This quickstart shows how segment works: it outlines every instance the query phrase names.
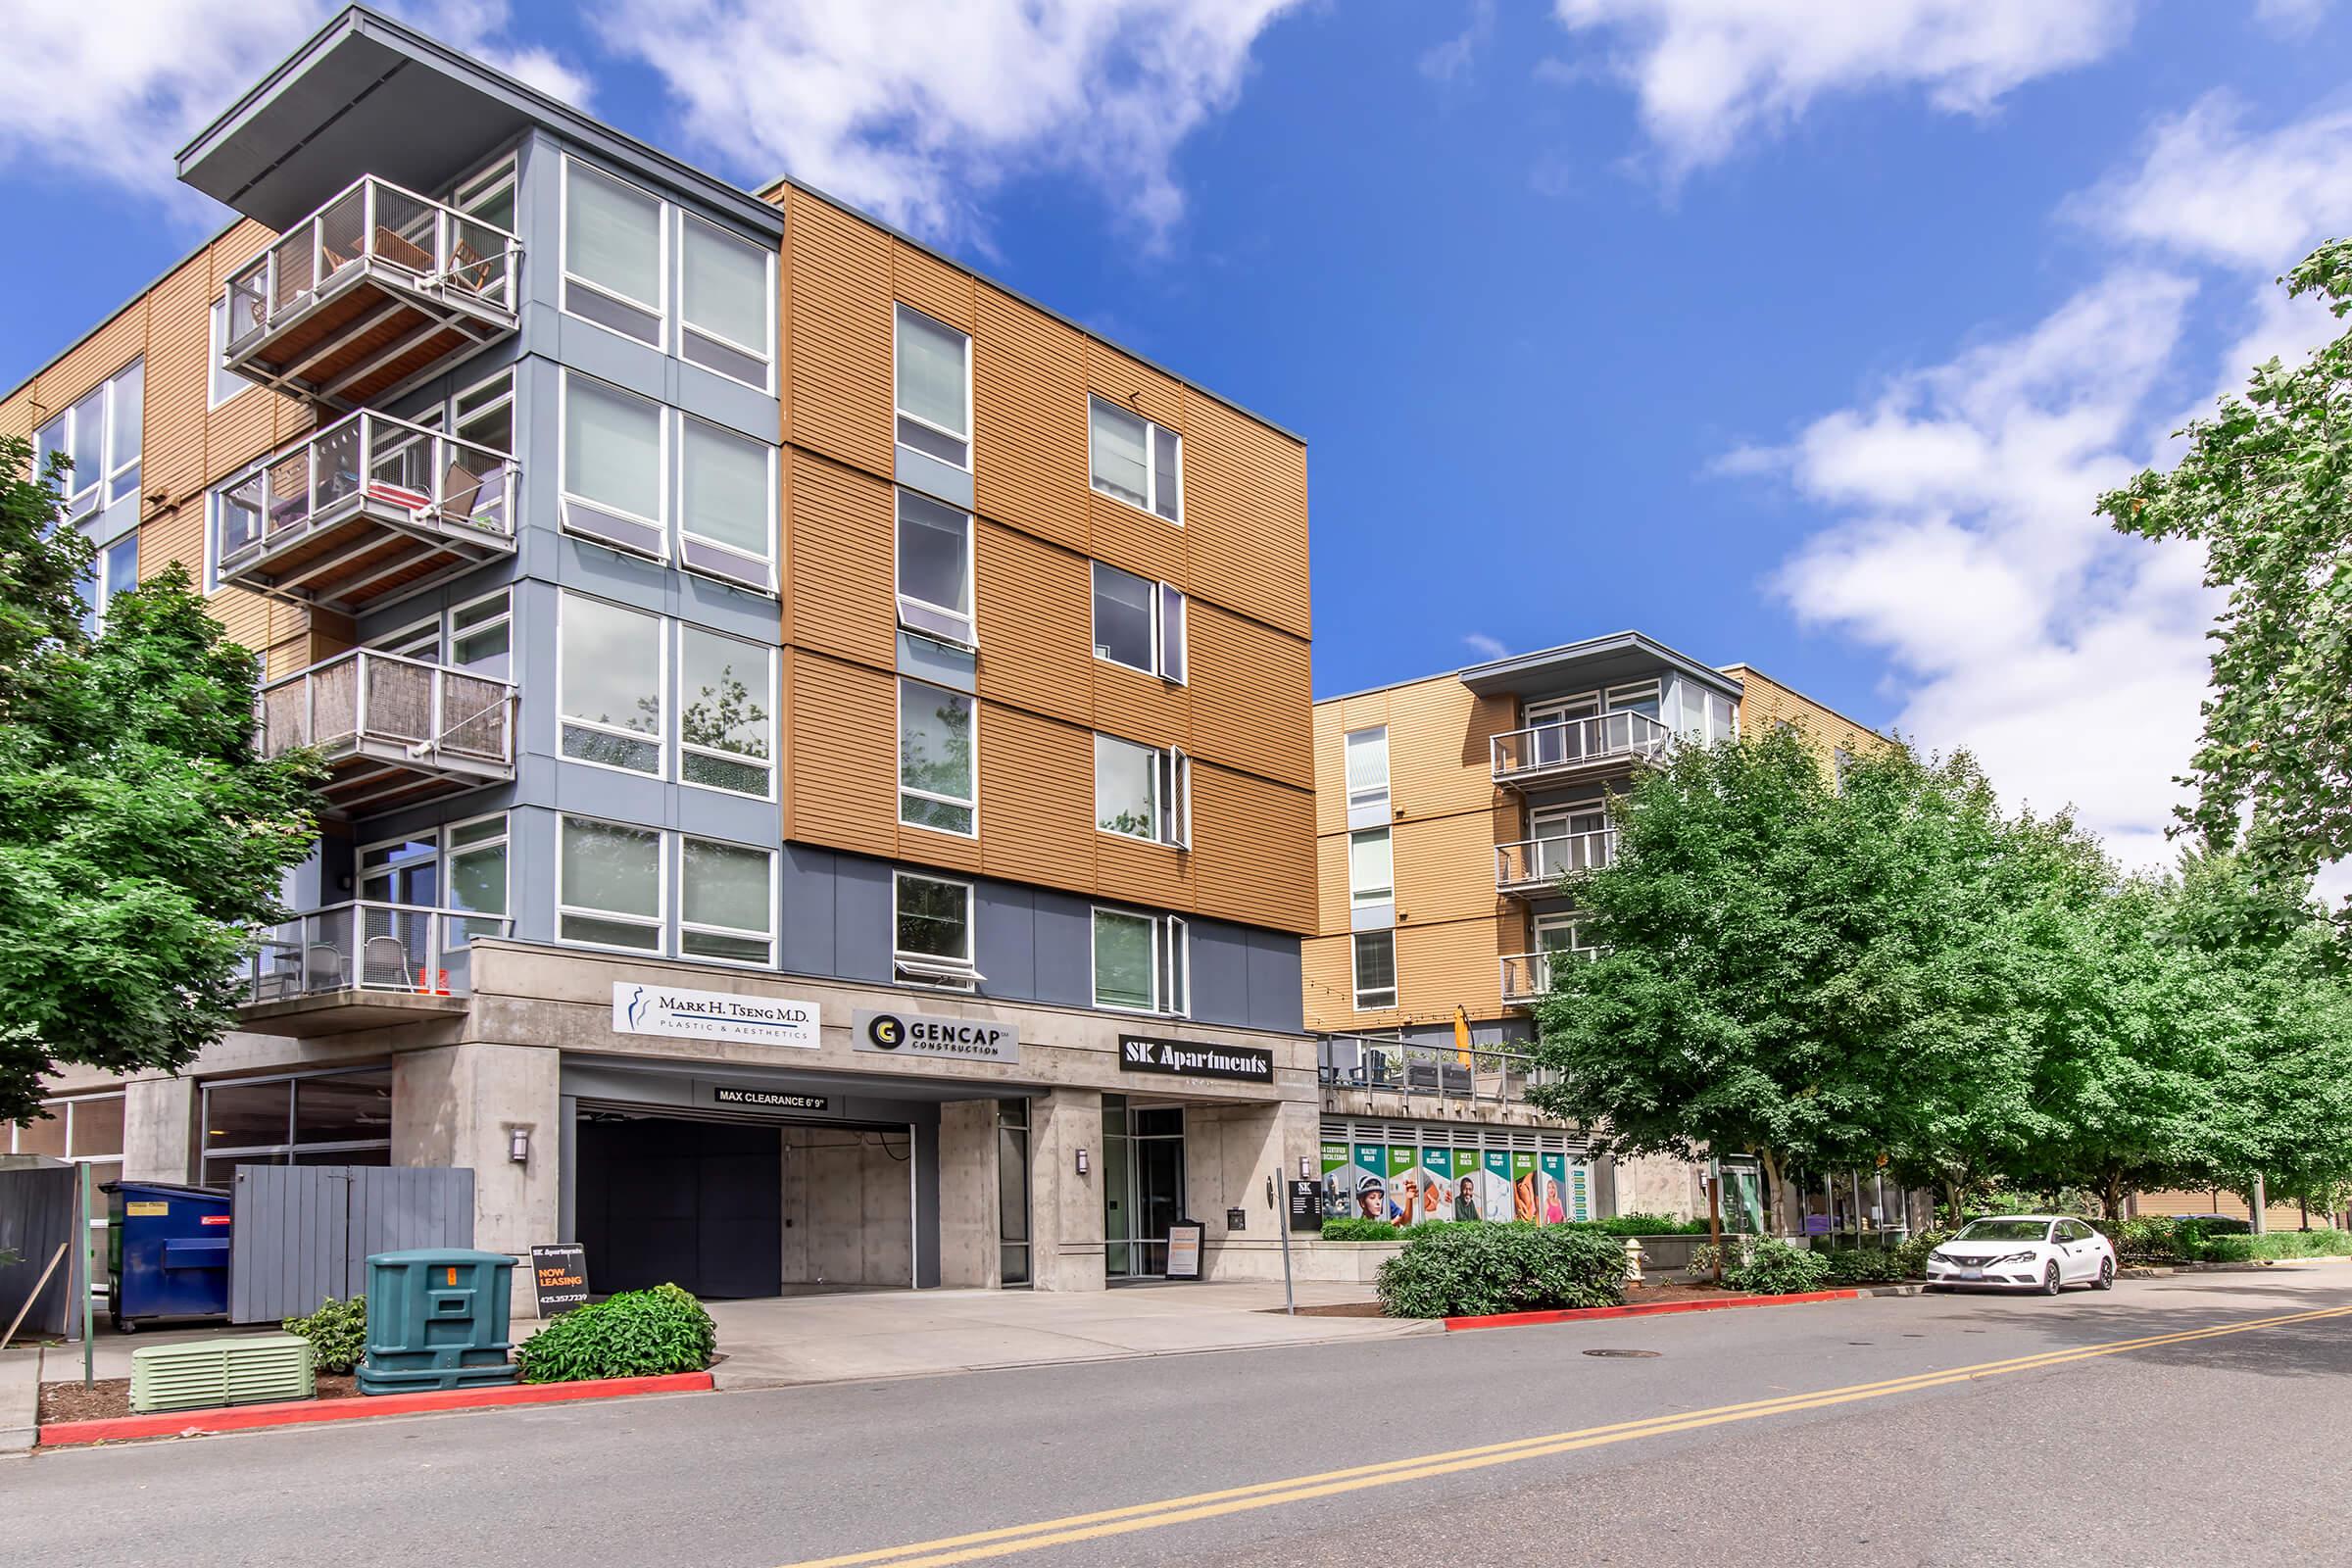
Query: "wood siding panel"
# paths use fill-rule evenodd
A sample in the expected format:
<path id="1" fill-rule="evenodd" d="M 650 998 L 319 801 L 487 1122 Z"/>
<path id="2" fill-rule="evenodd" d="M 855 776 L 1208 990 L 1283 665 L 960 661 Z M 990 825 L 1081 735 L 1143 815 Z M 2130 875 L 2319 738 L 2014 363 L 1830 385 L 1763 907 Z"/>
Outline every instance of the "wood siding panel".
<path id="1" fill-rule="evenodd" d="M 891 245 L 895 298 L 935 318 L 971 335 L 975 330 L 975 285 L 972 275 L 946 265 L 916 248 L 894 240 Z"/>
<path id="2" fill-rule="evenodd" d="M 1188 670 L 1193 698 L 1192 741 L 1199 756 L 1301 788 L 1313 788 L 1317 777 L 1309 732 L 1313 723 L 1310 650 L 1306 642 L 1197 600 L 1188 607 Z M 1345 789 L 1341 788 L 1340 824 L 1345 827 Z"/>
<path id="3" fill-rule="evenodd" d="M 1082 553 L 1090 547 L 1086 394 L 1085 341 L 1078 333 L 993 288 L 977 287 L 974 349 L 975 491 L 981 513 Z"/>
<path id="4" fill-rule="evenodd" d="M 893 472 L 892 242 L 884 232 L 796 189 L 789 197 L 785 255 L 790 270 L 788 329 L 791 341 L 784 419 L 789 438 L 881 476 Z"/>
<path id="5" fill-rule="evenodd" d="M 1091 554 L 1106 563 L 1151 579 L 1169 582 L 1190 592 L 1191 571 L 1182 529 L 1168 520 L 1109 497 L 1090 492 L 1089 503 Z"/>
<path id="6" fill-rule="evenodd" d="M 1088 339 L 1086 363 L 1089 388 L 1109 402 L 1130 409 L 1162 425 L 1184 432 L 1186 409 L 1182 386 L 1174 378 L 1102 343 Z"/>
<path id="7" fill-rule="evenodd" d="M 1096 891 L 1104 898 L 1181 911 L 1197 906 L 1193 856 L 1187 852 L 1098 831 L 1095 836 Z"/>
<path id="8" fill-rule="evenodd" d="M 1319 836 L 1345 831 L 1347 824 L 1347 787 L 1345 771 L 1345 735 L 1342 707 L 1337 703 L 1316 704 L 1312 710 L 1312 744 L 1313 783 L 1316 799 L 1315 830 Z"/>
<path id="9" fill-rule="evenodd" d="M 1494 873 L 1496 823 L 1493 813 L 1463 812 L 1441 817 L 1403 820 L 1392 826 L 1396 901 L 1400 923 L 1419 924 L 1480 916 L 1493 917 L 1497 902 Z"/>
<path id="10" fill-rule="evenodd" d="M 1106 734 L 1149 745 L 1193 749 L 1192 701 L 1188 689 L 1105 660 L 1093 659 L 1093 727 Z"/>
<path id="11" fill-rule="evenodd" d="M 1303 637 L 1311 634 L 1305 448 L 1203 396 L 1188 395 L 1183 452 L 1185 535 L 1191 563 L 1190 589 L 1200 596 Z"/>
<path id="12" fill-rule="evenodd" d="M 175 507 L 200 496 L 210 475 L 206 472 L 206 405 L 209 394 L 210 318 L 209 267 L 199 256 L 173 271 L 151 293 L 146 373 L 143 482 L 148 493 L 164 492 L 166 507 Z M 197 570 L 194 557 L 189 557 L 191 575 Z"/>
<path id="13" fill-rule="evenodd" d="M 793 637 L 802 645 L 887 668 L 896 666 L 895 518 L 892 487 L 879 479 L 796 451 L 787 451 L 787 510 L 792 545 L 788 554 Z"/>
<path id="14" fill-rule="evenodd" d="M 43 421 L 68 407 L 144 353 L 147 324 L 146 300 L 143 296 L 87 336 L 37 376 L 34 383 L 34 398 Z M 78 482 L 88 483 L 88 475 L 77 475 Z"/>
<path id="15" fill-rule="evenodd" d="M 1194 816 L 1192 865 L 1200 913 L 1304 935 L 1314 932 L 1317 912 L 1316 852 L 1312 832 L 1313 806 L 1310 793 L 1203 763 L 1193 768 Z"/>
<path id="16" fill-rule="evenodd" d="M 1785 724 L 1796 730 L 1827 769 L 1835 770 L 1836 752 L 1842 750 L 1850 757 L 1874 756 L 1892 750 L 1895 742 L 1782 684 L 1748 665 L 1728 665 L 1726 672 L 1742 683 L 1743 692 L 1737 709 L 1740 733 L 1760 735 L 1773 726 Z"/>
<path id="17" fill-rule="evenodd" d="M 1092 720 L 1091 571 L 1084 557 L 984 519 L 975 522 L 978 681 L 981 697 L 1015 705 L 1084 725 Z"/>
<path id="18" fill-rule="evenodd" d="M 836 661 L 803 650 L 792 659 L 791 720 L 795 762 L 788 776 L 792 832 L 808 841 L 888 858 L 898 851 L 895 678 L 887 672 Z"/>
<path id="19" fill-rule="evenodd" d="M 1491 738 L 1511 728 L 1516 715 L 1509 698 L 1478 699 L 1454 677 L 1445 676 L 1391 690 L 1389 703 L 1392 792 L 1394 804 L 1406 817 L 1490 809 L 1495 796 L 1492 778 Z"/>
<path id="20" fill-rule="evenodd" d="M 1352 939 L 1348 934 L 1309 938 L 1301 944 L 1303 1025 L 1309 1031 L 1349 1033 L 1395 1028 L 1403 1018 L 1401 1010 L 1394 1008 L 1359 1011 L 1353 1007 L 1352 973 Z"/>
<path id="21" fill-rule="evenodd" d="M 1318 931 L 1328 934 L 1348 933 L 1351 928 L 1351 895 L 1348 864 L 1350 834 L 1343 832 L 1319 836 L 1316 842 Z"/>
<path id="22" fill-rule="evenodd" d="M 1092 739 L 1085 729 L 991 704 L 981 717 L 980 744 L 984 812 L 981 823 L 984 866 L 990 874 L 1091 894 L 1096 885 Z"/>

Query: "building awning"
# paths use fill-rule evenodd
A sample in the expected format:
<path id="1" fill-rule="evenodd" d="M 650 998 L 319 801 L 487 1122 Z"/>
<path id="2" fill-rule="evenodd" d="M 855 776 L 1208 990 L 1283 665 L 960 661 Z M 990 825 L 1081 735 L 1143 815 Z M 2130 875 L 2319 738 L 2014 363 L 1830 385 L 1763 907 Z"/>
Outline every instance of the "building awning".
<path id="1" fill-rule="evenodd" d="M 1592 689 L 1671 671 L 1735 701 L 1741 695 L 1741 683 L 1637 631 L 1627 631 L 1535 652 L 1511 656 L 1461 669 L 1459 679 L 1474 693 L 1483 697 Z"/>

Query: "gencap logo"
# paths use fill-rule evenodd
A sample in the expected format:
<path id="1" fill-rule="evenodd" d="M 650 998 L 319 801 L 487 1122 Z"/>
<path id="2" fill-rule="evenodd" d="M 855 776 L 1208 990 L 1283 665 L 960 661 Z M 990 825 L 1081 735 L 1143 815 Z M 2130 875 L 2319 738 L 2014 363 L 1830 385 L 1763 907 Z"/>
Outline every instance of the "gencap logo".
<path id="1" fill-rule="evenodd" d="M 904 1043 L 906 1035 L 905 1024 L 896 1014 L 877 1013 L 867 1021 L 866 1036 L 877 1049 L 895 1051 Z"/>

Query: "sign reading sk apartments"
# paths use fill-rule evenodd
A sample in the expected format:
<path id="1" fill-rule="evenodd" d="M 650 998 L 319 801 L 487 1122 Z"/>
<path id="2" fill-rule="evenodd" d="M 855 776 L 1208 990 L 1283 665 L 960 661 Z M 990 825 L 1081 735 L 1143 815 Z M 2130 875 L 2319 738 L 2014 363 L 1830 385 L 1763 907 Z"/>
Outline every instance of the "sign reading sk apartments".
<path id="1" fill-rule="evenodd" d="M 819 1048 L 818 1008 L 814 1003 L 739 994 L 687 990 L 651 983 L 616 981 L 613 985 L 612 1028 L 619 1033 L 758 1043 L 812 1050 Z"/>
<path id="2" fill-rule="evenodd" d="M 1121 1035 L 1119 1064 L 1121 1071 L 1158 1073 L 1255 1083 L 1272 1083 L 1274 1076 L 1273 1053 L 1266 1049 L 1213 1045 Z"/>

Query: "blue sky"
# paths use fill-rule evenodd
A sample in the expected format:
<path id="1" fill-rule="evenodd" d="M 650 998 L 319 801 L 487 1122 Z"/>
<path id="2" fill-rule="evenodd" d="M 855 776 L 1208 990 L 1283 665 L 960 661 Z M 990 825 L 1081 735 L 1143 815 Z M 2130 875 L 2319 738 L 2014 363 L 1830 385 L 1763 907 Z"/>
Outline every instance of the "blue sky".
<path id="1" fill-rule="evenodd" d="M 1408 678 L 1486 657 L 1635 625 L 1712 662 L 1746 661 L 1871 723 L 1978 751 L 2014 798 L 2078 808 L 2130 859 L 2150 859 L 2194 731 L 2209 601 L 2192 558 L 2107 536 L 2088 513 L 2096 490 L 2164 454 L 2166 432 L 2267 353 L 2300 351 L 2328 327 L 2269 283 L 2320 237 L 2352 229 L 2352 8 L 2309 0 L 592 0 L 583 7 L 421 0 L 396 8 L 646 138 L 748 184 L 787 170 L 858 202 L 1309 438 L 1320 695 Z M 29 0 L 13 61 L 0 62 L 0 188 L 43 228 L 0 263 L 18 309 L 0 318 L 0 381 L 15 382 L 200 240 L 220 215 L 169 186 L 170 151 L 332 9 L 317 0 Z"/>

